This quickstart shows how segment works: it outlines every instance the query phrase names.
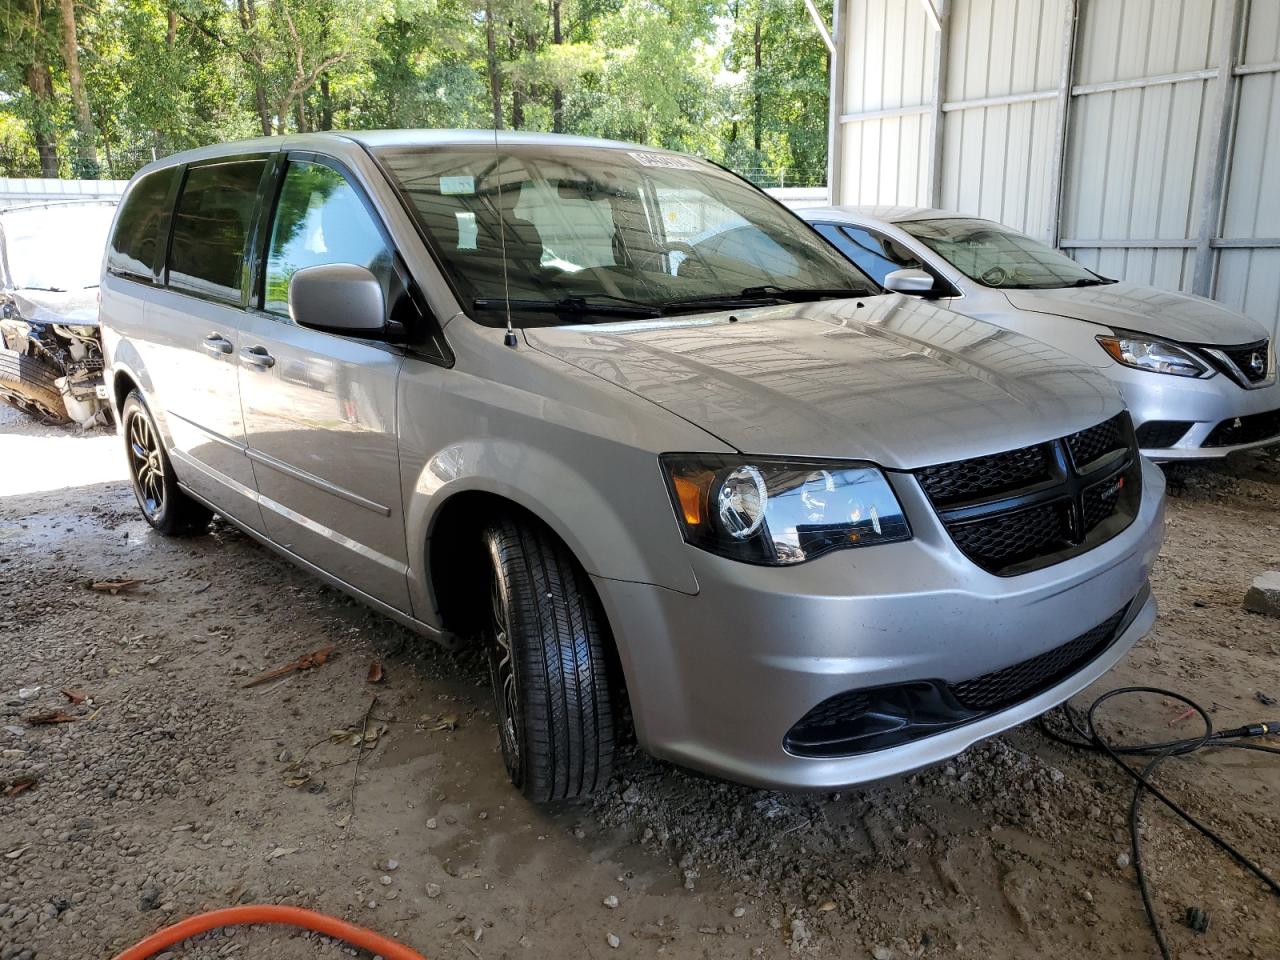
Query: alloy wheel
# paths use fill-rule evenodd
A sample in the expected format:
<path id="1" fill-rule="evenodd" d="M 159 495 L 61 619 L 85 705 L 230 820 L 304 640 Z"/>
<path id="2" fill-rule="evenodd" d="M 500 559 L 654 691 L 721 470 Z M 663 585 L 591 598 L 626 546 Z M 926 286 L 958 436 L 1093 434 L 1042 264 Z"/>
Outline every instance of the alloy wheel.
<path id="1" fill-rule="evenodd" d="M 502 752 L 508 772 L 513 782 L 519 784 L 521 780 L 520 726 L 522 722 L 516 673 L 509 626 L 510 621 L 507 597 L 501 574 L 495 571 L 491 589 L 491 612 L 489 646 L 489 664 L 495 699 Z"/>
<path id="2" fill-rule="evenodd" d="M 142 507 L 148 517 L 153 518 L 160 514 L 164 507 L 164 464 L 157 436 L 148 418 L 136 412 L 129 421 L 128 430 L 129 457 L 131 470 Z"/>

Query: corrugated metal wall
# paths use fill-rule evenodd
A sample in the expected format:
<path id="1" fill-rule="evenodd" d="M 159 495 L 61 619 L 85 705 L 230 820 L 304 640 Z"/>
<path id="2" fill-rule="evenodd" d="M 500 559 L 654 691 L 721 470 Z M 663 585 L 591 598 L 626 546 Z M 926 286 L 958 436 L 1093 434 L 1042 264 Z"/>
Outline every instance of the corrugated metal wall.
<path id="1" fill-rule="evenodd" d="M 1280 0 L 914 0 L 839 0 L 836 42 L 840 68 L 833 72 L 833 112 L 840 120 L 832 140 L 832 193 L 837 202 L 935 205 L 989 217 L 1060 245 L 1078 259 L 1105 274 L 1163 287 L 1211 295 L 1280 330 Z"/>

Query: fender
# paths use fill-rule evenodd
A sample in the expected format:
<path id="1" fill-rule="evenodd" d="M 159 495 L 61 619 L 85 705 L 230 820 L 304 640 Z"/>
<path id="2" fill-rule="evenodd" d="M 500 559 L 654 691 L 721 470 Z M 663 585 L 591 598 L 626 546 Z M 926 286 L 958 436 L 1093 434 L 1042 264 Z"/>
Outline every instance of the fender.
<path id="1" fill-rule="evenodd" d="M 433 455 L 405 490 L 406 534 L 410 547 L 410 590 L 417 617 L 434 624 L 437 608 L 427 568 L 433 527 L 446 503 L 461 492 L 483 492 L 507 499 L 540 519 L 561 538 L 590 576 L 654 584 L 692 595 L 699 589 L 667 495 L 660 482 L 656 458 L 633 450 L 635 464 L 625 466 L 622 454 L 606 467 L 632 479 L 622 503 L 614 502 L 601 491 L 610 488 L 585 476 L 564 460 L 543 450 L 508 439 L 472 437 L 452 444 Z M 653 484 L 644 484 L 636 469 L 652 470 Z M 670 523 L 654 522 L 654 518 L 670 517 Z"/>

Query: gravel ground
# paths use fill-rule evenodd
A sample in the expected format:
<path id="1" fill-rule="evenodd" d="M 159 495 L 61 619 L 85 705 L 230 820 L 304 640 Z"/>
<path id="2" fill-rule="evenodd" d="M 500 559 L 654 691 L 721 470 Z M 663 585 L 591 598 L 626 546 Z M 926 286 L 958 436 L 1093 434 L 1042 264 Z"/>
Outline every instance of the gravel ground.
<path id="1" fill-rule="evenodd" d="M 163 541 L 141 521 L 124 482 L 115 438 L 45 427 L 0 410 L 0 960 L 104 957 L 191 913 L 242 902 L 284 902 L 316 908 L 402 938 L 432 958 L 697 957 L 931 957 L 1154 956 L 1127 854 L 1128 783 L 1104 759 L 1057 746 L 1031 725 L 976 747 L 947 765 L 840 794 L 798 795 L 727 786 L 630 753 L 607 792 L 587 803 L 540 810 L 525 803 L 503 780 L 484 670 L 475 655 L 447 655 L 322 585 L 220 522 L 197 540 Z M 1133 682 L 1182 690 L 1211 708 L 1218 726 L 1280 716 L 1259 699 L 1280 696 L 1280 622 L 1242 612 L 1240 599 L 1255 574 L 1280 567 L 1280 460 L 1255 454 L 1222 466 L 1172 470 L 1169 540 L 1154 581 L 1163 612 L 1155 630 L 1094 692 Z M 1163 813 L 1150 807 L 1142 825 L 1159 910 L 1179 957 L 1280 957 L 1280 910 L 1255 880 Z M 1273 871 L 1280 862 L 1280 760 L 1236 750 L 1170 762 L 1161 777 L 1168 789 Z M 325 939 L 268 928 L 219 932 L 173 949 L 172 958 L 309 958 L 359 955 Z M 1129 737 L 1194 731 L 1178 704 L 1148 697 L 1119 704 L 1112 727 Z M 319 668 L 245 690 L 246 679 L 332 643 L 337 655 Z M 1209 930 L 1197 935 L 1180 922 L 1190 905 L 1209 912 Z M 90 582 L 143 579 L 144 585 L 114 594 L 90 589 Z M 70 722 L 35 726 L 30 718 L 61 710 Z M 383 682 L 367 682 L 372 662 L 383 665 Z"/>

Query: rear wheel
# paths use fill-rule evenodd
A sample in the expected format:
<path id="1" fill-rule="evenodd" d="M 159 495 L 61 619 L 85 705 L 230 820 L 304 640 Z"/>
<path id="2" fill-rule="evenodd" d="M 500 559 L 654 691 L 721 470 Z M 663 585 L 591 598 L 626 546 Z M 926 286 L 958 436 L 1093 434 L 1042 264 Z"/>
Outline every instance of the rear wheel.
<path id="1" fill-rule="evenodd" d="M 54 366 L 38 358 L 0 347 L 0 400 L 33 416 L 58 423 L 70 422 L 60 391 L 55 382 L 61 374 Z"/>
<path id="2" fill-rule="evenodd" d="M 612 769 L 616 727 L 615 706 L 609 681 L 607 627 L 588 578 L 567 549 L 546 530 L 528 521 L 507 518 L 494 524 L 484 535 L 491 563 L 490 614 L 486 637 L 504 763 L 513 784 L 535 803 L 571 799 L 591 793 L 607 781 Z"/>
<path id="3" fill-rule="evenodd" d="M 147 522 L 160 533 L 170 536 L 188 535 L 205 531 L 213 514 L 208 508 L 187 496 L 177 485 L 172 466 L 153 418 L 136 389 L 128 395 L 122 409 L 121 422 L 130 474 L 136 499 Z"/>

